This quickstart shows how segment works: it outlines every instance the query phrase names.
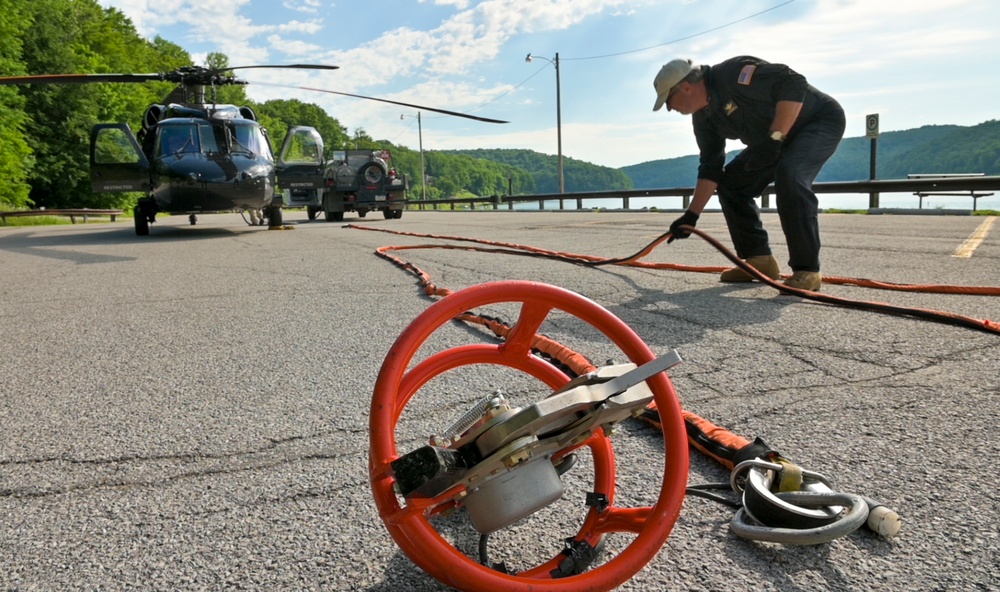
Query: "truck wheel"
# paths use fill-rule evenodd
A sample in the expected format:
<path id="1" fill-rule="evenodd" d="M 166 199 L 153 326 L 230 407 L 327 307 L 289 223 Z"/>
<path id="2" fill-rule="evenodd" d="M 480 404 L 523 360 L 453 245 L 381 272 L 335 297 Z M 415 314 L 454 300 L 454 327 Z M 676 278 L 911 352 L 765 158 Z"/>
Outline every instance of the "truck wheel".
<path id="1" fill-rule="evenodd" d="M 360 177 L 365 179 L 370 184 L 376 184 L 382 181 L 382 178 L 385 176 L 386 172 L 380 164 L 375 162 L 370 162 L 363 166 L 358 173 Z"/>
<path id="2" fill-rule="evenodd" d="M 307 214 L 308 220 L 312 221 L 316 219 L 318 211 L 315 207 L 311 206 L 307 206 Z"/>
<path id="3" fill-rule="evenodd" d="M 392 219 L 396 216 L 394 216 L 394 211 L 389 209 L 390 208 L 384 208 L 382 211 L 385 219 Z"/>
<path id="4" fill-rule="evenodd" d="M 403 211 L 404 210 L 400 209 L 398 210 L 394 210 L 394 217 L 395 219 L 399 219 L 403 216 Z"/>

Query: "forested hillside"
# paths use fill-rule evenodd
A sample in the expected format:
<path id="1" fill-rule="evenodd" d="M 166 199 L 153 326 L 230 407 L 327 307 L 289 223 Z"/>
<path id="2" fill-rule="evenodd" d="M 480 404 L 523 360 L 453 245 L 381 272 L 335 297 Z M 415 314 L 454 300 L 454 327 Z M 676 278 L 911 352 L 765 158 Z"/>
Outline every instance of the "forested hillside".
<path id="1" fill-rule="evenodd" d="M 527 172 L 532 177 L 534 184 L 530 191 L 514 192 L 518 193 L 535 193 L 542 194 L 559 192 L 558 168 L 558 157 L 522 149 L 478 149 L 474 150 L 447 151 L 451 153 L 462 154 L 475 158 L 504 164 Z M 620 170 L 564 157 L 563 162 L 564 185 L 567 192 L 579 192 L 630 189 L 633 187 L 632 180 Z"/>
<path id="2" fill-rule="evenodd" d="M 992 120 L 975 126 L 926 126 L 915 129 L 883 133 L 877 141 L 877 172 L 880 179 L 904 178 L 913 173 L 983 173 L 987 175 L 1000 175 L 1000 120 Z M 683 157 L 646 162 L 620 169 L 631 178 L 636 188 L 663 188 L 694 185 L 698 163 L 696 154 Z M 817 181 L 843 181 L 869 179 L 871 140 L 864 137 L 845 138 L 836 152 L 818 176 Z"/>

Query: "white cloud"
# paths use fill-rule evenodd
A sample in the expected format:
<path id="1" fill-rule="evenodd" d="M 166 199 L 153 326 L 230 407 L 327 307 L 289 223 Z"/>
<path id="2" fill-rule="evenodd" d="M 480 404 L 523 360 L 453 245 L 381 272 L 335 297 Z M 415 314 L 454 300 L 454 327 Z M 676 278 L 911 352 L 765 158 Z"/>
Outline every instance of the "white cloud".
<path id="1" fill-rule="evenodd" d="M 285 0 L 282 4 L 284 8 L 295 11 L 314 14 L 318 12 L 322 4 L 320 0 Z"/>
<path id="2" fill-rule="evenodd" d="M 296 58 L 304 57 L 311 58 L 324 50 L 318 45 L 296 40 L 292 40 L 286 39 L 278 35 L 269 35 L 267 39 L 269 46 L 277 52 L 289 57 Z"/>
<path id="3" fill-rule="evenodd" d="M 447 6 L 453 6 L 460 10 L 465 10 L 469 6 L 470 2 L 469 0 L 434 0 L 434 5 Z M 421 4 L 425 0 L 420 0 Z"/>
<path id="4" fill-rule="evenodd" d="M 283 23 L 276 26 L 276 30 L 285 33 L 301 33 L 311 35 L 318 33 L 323 29 L 323 22 L 319 18 L 304 22 L 300 21 L 291 21 L 287 23 Z"/>

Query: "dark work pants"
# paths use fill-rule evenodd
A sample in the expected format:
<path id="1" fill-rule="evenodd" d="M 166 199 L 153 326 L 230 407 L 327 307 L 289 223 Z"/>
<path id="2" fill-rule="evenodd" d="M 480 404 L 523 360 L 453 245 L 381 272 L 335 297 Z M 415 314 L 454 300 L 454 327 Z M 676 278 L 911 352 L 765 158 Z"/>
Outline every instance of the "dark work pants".
<path id="1" fill-rule="evenodd" d="M 833 155 L 843 136 L 846 124 L 843 111 L 834 105 L 827 112 L 796 129 L 794 136 L 785 141 L 781 155 L 776 165 L 768 169 L 750 172 L 745 170 L 745 162 L 752 153 L 753 147 L 746 148 L 727 165 L 717 192 L 736 252 L 741 259 L 771 254 L 767 232 L 763 228 L 755 198 L 760 196 L 769 183 L 775 182 L 776 205 L 789 252 L 789 265 L 793 271 L 819 271 L 820 240 L 817 216 L 819 203 L 811 186 L 825 162 Z"/>

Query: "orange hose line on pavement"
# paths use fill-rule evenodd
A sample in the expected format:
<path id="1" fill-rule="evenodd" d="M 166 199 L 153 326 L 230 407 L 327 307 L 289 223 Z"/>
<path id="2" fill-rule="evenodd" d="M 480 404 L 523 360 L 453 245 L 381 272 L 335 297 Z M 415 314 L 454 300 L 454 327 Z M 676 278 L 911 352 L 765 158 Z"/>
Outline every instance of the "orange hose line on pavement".
<path id="1" fill-rule="evenodd" d="M 520 244 L 472 238 L 409 232 L 348 224 L 347 228 L 380 232 L 398 235 L 488 245 L 495 248 L 433 244 L 379 247 L 376 253 L 419 277 L 427 295 L 445 296 L 452 291 L 434 286 L 428 274 L 402 259 L 389 254 L 389 251 L 432 248 L 476 251 L 503 254 L 548 258 L 586 266 L 615 265 L 705 273 L 718 273 L 727 268 L 722 266 L 695 266 L 666 263 L 653 263 L 638 261 L 672 236 L 669 232 L 662 235 L 638 252 L 628 257 L 614 259 L 549 250 Z M 853 300 L 789 287 L 765 276 L 739 258 L 720 242 L 697 228 L 683 227 L 712 245 L 731 261 L 758 280 L 782 292 L 819 302 L 889 314 L 908 316 L 1000 334 L 1000 323 L 946 312 L 892 305 L 887 303 Z M 886 290 L 963 295 L 1000 296 L 1000 287 L 905 284 L 891 283 L 859 278 L 824 276 L 823 282 Z"/>
<path id="2" fill-rule="evenodd" d="M 377 228 L 346 225 L 350 228 L 383 232 L 392 234 L 493 245 L 501 248 L 430 244 L 379 247 L 375 253 L 417 276 L 426 294 L 430 296 L 447 297 L 453 290 L 435 286 L 428 273 L 390 252 L 404 250 L 437 248 L 542 257 L 587 265 L 615 264 L 686 271 L 718 273 L 726 267 L 701 267 L 670 264 L 651 264 L 637 261 L 671 236 L 668 232 L 631 257 L 616 260 L 551 251 L 528 246 L 469 238 L 431 235 Z M 686 227 L 723 253 L 729 259 L 759 280 L 783 292 L 827 303 L 889 314 L 905 315 L 1000 334 L 1000 323 L 935 311 L 897 307 L 888 304 L 856 301 L 788 287 L 768 278 L 739 258 L 711 236 L 694 228 Z M 682 409 L 689 445 L 717 461 L 731 470 L 734 464 L 731 453 L 749 446 L 750 441 L 687 410 Z M 564 365 L 567 371 L 578 376 L 597 369 L 585 356 L 558 342 L 541 335 L 535 335 L 531 347 L 545 355 L 551 363 Z M 504 340 L 512 328 L 499 320 L 469 311 L 457 316 L 456 320 L 484 326 Z M 659 417 L 655 404 L 649 404 L 642 419 L 659 426 Z M 874 281 L 872 286 L 884 289 L 900 289 L 898 284 L 886 284 Z M 860 281 L 844 278 L 841 283 L 863 285 Z M 988 288 L 990 295 L 1000 295 L 1000 288 Z M 702 437 L 695 437 L 691 432 L 700 432 Z M 720 446 L 730 452 L 720 453 Z"/>

